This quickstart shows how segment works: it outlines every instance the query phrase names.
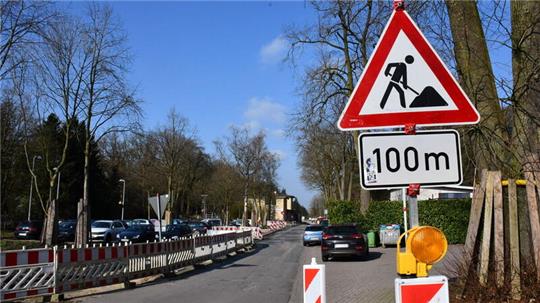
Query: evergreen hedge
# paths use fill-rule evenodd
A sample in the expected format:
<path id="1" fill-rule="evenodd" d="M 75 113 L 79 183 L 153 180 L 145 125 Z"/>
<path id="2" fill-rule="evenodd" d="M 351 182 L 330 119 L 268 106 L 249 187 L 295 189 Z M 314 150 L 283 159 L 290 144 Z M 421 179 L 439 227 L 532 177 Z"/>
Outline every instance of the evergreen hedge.
<path id="1" fill-rule="evenodd" d="M 428 225 L 436 227 L 442 230 L 447 238 L 449 244 L 464 243 L 466 236 L 469 218 L 471 203 L 471 199 L 458 199 L 454 200 L 427 200 L 418 202 L 420 225 Z M 375 201 L 371 202 L 365 215 L 361 215 L 356 203 L 349 201 L 330 201 L 327 206 L 329 213 L 329 217 L 332 224 L 349 223 L 353 222 L 357 223 L 365 230 L 369 230 L 378 231 L 381 224 L 397 223 L 403 226 L 402 201 Z"/>

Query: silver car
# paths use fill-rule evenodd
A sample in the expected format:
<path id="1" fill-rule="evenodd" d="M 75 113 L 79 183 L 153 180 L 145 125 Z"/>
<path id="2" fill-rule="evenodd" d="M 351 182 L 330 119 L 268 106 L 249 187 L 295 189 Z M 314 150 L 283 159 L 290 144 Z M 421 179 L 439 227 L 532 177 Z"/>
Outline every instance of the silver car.
<path id="1" fill-rule="evenodd" d="M 91 228 L 91 237 L 93 242 L 104 242 L 109 243 L 116 239 L 116 235 L 125 230 L 125 227 L 121 221 L 117 220 L 97 220 L 92 223 Z"/>

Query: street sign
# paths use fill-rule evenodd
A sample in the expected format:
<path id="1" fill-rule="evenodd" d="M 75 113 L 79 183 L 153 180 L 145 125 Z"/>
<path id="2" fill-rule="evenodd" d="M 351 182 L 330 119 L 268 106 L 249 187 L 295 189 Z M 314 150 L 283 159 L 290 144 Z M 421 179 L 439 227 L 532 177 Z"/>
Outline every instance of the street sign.
<path id="1" fill-rule="evenodd" d="M 433 277 L 404 279 L 398 278 L 395 279 L 395 302 L 400 303 L 446 303 L 450 302 L 449 300 L 448 279 L 444 276 L 431 276 Z"/>
<path id="2" fill-rule="evenodd" d="M 397 188 L 406 187 L 410 184 L 419 184 L 423 186 L 429 186 L 457 184 L 462 183 L 462 171 L 459 134 L 454 130 L 438 130 L 436 131 L 420 131 L 413 135 L 409 135 L 402 132 L 373 132 L 361 134 L 359 139 L 360 151 L 361 183 L 363 188 L 368 189 Z"/>
<path id="3" fill-rule="evenodd" d="M 450 72 L 414 22 L 404 9 L 396 9 L 393 13 L 358 82 L 338 122 L 338 127 L 342 130 L 348 130 L 374 128 L 401 127 L 407 124 L 426 125 L 457 125 L 478 123 L 480 116 L 472 104 Z"/>
<path id="4" fill-rule="evenodd" d="M 167 203 L 169 202 L 169 198 L 168 194 L 164 195 L 160 195 L 159 198 L 160 205 L 158 207 L 158 198 L 157 196 L 151 197 L 148 198 L 148 201 L 154 211 L 159 217 L 160 220 L 163 216 L 166 208 Z"/>

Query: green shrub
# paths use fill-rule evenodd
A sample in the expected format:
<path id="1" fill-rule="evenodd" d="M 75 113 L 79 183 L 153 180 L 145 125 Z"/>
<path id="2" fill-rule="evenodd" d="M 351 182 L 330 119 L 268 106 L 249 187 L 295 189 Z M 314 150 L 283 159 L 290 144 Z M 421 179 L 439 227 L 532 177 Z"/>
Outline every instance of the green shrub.
<path id="1" fill-rule="evenodd" d="M 420 225 L 428 225 L 436 227 L 442 230 L 450 244 L 464 243 L 466 238 L 471 204 L 471 199 L 457 199 L 455 200 L 433 200 L 419 201 L 419 221 Z"/>
<path id="2" fill-rule="evenodd" d="M 327 203 L 328 215 L 329 220 L 331 224 L 335 224 L 356 223 L 362 226 L 364 225 L 364 219 L 358 207 L 358 203 L 351 201 L 341 201 L 330 201 Z"/>
<path id="3" fill-rule="evenodd" d="M 418 202 L 419 216 L 419 221 L 420 225 L 428 225 L 436 227 L 442 230 L 450 244 L 465 243 L 471 204 L 471 199 L 458 199 L 456 200 L 427 200 Z M 403 227 L 402 201 L 372 201 L 369 206 L 365 216 L 361 215 L 357 202 L 349 201 L 330 201 L 327 205 L 331 224 L 356 223 L 360 225 L 363 230 L 369 230 L 378 231 L 381 224 L 399 224 Z"/>

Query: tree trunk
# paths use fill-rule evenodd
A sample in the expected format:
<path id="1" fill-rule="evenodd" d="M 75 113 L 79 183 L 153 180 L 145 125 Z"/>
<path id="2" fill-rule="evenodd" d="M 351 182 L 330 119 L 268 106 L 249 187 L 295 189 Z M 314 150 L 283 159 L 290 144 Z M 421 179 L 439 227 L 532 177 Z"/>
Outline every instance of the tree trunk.
<path id="1" fill-rule="evenodd" d="M 76 230 L 76 239 L 75 241 L 76 245 L 86 245 L 89 241 L 90 222 L 89 193 L 89 177 L 90 169 L 89 171 L 90 157 L 90 135 L 87 133 L 86 135 L 84 155 L 85 160 L 84 165 L 83 197 L 82 200 L 81 212 L 78 217 L 78 219 Z"/>
<path id="2" fill-rule="evenodd" d="M 536 1 L 511 1 L 512 43 L 512 64 L 514 92 L 512 101 L 513 115 L 513 132 L 512 141 L 514 148 L 517 152 L 517 159 L 522 160 L 521 163 L 516 163 L 517 168 L 515 171 L 520 171 L 521 167 L 525 164 L 523 160 L 528 159 L 527 155 L 536 153 L 539 149 L 538 126 L 538 118 L 540 114 L 540 27 L 540 2 Z"/>
<path id="3" fill-rule="evenodd" d="M 242 220 L 242 226 L 246 226 L 247 220 L 247 213 L 248 195 L 248 190 L 247 183 L 244 188 L 244 202 Z"/>
<path id="4" fill-rule="evenodd" d="M 508 138 L 505 126 L 505 115 L 500 106 L 489 55 L 476 1 L 446 0 L 454 44 L 454 50 L 458 73 L 462 87 L 469 97 L 475 104 L 482 118 L 479 124 L 466 140 L 471 140 L 463 146 L 469 145 L 478 171 L 486 168 L 490 170 L 501 170 L 506 171 L 505 165 L 509 160 L 504 148 Z"/>

